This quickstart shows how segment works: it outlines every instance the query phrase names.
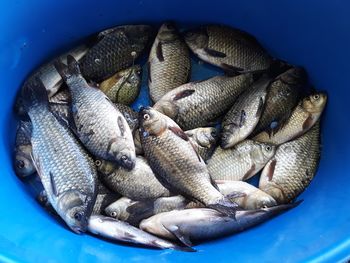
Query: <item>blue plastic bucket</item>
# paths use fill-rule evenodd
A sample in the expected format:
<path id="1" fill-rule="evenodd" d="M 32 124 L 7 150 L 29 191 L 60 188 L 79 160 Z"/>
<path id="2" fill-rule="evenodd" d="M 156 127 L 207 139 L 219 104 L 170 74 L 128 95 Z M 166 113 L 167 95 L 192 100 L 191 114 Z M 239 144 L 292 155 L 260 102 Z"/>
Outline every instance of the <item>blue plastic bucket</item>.
<path id="1" fill-rule="evenodd" d="M 258 262 L 342 261 L 350 255 L 350 196 L 348 192 L 350 165 L 350 145 L 348 133 L 350 126 L 349 48 L 350 42 L 349 1 L 231 1 L 148 1 L 144 0 L 106 1 L 34 1 L 0 1 L 0 130 L 1 134 L 0 155 L 1 164 L 0 203 L 0 261 L 41 262 L 190 262 L 194 261 L 209 262 Z M 31 197 L 23 184 L 16 178 L 12 169 L 11 160 L 15 134 L 15 117 L 12 110 L 16 92 L 29 72 L 45 60 L 72 46 L 80 39 L 94 32 L 119 24 L 146 22 L 158 23 L 164 20 L 174 20 L 185 24 L 212 23 L 224 23 L 247 31 L 256 36 L 272 55 L 305 67 L 309 73 L 310 81 L 319 89 L 327 89 L 329 96 L 328 106 L 323 116 L 323 142 L 321 163 L 315 179 L 301 197 L 304 201 L 299 207 L 268 222 L 243 233 L 200 245 L 197 253 L 187 253 L 172 251 L 162 251 L 131 247 L 107 242 L 88 235 L 77 235 L 69 231 L 49 216 Z"/>

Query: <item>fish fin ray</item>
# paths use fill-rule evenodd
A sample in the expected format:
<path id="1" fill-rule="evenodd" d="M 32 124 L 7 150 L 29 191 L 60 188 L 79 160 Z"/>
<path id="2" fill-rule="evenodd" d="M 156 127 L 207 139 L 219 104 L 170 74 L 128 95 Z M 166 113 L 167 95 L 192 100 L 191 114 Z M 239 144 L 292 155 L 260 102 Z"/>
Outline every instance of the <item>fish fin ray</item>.
<path id="1" fill-rule="evenodd" d="M 163 227 L 173 234 L 181 243 L 188 247 L 192 247 L 193 245 L 191 241 L 190 240 L 189 236 L 184 233 L 180 230 L 178 226 L 174 225 L 167 227 L 163 225 Z"/>

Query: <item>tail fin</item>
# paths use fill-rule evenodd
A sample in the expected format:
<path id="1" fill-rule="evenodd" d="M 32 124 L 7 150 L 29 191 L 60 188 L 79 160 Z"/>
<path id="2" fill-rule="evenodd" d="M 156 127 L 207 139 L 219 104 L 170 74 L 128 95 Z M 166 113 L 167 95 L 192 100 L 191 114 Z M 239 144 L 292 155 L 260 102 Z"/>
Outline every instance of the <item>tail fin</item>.
<path id="1" fill-rule="evenodd" d="M 154 215 L 154 200 L 149 200 L 151 201 L 140 201 L 132 205 L 125 210 L 129 213 L 129 216 L 127 222 L 132 225 L 134 226 L 138 226 L 141 221 L 142 220 L 151 216 Z"/>
<path id="2" fill-rule="evenodd" d="M 22 94 L 21 95 L 24 109 L 27 113 L 30 108 L 40 106 L 48 107 L 48 103 L 49 104 L 47 91 L 45 87 L 40 78 L 36 78 L 26 83 L 22 90 Z"/>
<path id="3" fill-rule="evenodd" d="M 220 212 L 224 214 L 233 218 L 235 218 L 236 211 L 239 209 L 239 206 L 235 203 L 231 201 L 226 197 L 223 198 L 216 203 L 207 205 L 207 207 L 211 208 Z"/>
<path id="4" fill-rule="evenodd" d="M 81 73 L 78 62 L 77 62 L 73 56 L 69 55 L 67 57 L 67 65 L 65 65 L 62 61 L 58 60 L 57 59 L 54 63 L 54 65 L 57 71 L 63 79 L 65 82 L 70 78 L 73 76 L 77 76 L 81 75 Z"/>

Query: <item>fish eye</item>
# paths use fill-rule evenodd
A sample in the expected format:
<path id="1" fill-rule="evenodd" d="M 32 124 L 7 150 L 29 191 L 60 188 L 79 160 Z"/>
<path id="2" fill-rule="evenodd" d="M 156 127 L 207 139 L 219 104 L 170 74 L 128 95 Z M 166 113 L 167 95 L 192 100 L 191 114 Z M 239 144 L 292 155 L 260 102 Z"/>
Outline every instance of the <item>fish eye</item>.
<path id="1" fill-rule="evenodd" d="M 270 146 L 266 146 L 265 149 L 266 151 L 270 152 L 272 149 L 272 147 Z"/>
<path id="2" fill-rule="evenodd" d="M 98 167 L 102 165 L 102 161 L 100 160 L 95 160 L 95 165 Z"/>
<path id="3" fill-rule="evenodd" d="M 117 214 L 114 210 L 112 213 L 111 211 L 111 216 L 114 217 L 118 216 L 117 215 Z"/>
<path id="4" fill-rule="evenodd" d="M 80 212 L 76 212 L 74 215 L 74 219 L 78 221 L 81 221 L 83 218 L 83 214 Z"/>
<path id="5" fill-rule="evenodd" d="M 318 94 L 314 94 L 313 97 L 314 100 L 318 100 L 320 97 L 320 95 Z"/>
<path id="6" fill-rule="evenodd" d="M 148 114 L 144 114 L 143 117 L 143 119 L 147 121 L 148 120 L 150 119 L 150 115 Z"/>
<path id="7" fill-rule="evenodd" d="M 20 160 L 17 160 L 16 164 L 17 168 L 22 169 L 26 166 L 25 165 L 24 161 Z"/>

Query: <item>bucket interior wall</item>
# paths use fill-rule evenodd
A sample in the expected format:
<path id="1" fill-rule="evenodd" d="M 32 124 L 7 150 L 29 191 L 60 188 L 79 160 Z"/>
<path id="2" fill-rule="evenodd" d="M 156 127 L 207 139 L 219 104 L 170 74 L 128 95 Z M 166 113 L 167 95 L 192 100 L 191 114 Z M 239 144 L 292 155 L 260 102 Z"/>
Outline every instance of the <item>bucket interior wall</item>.
<path id="1" fill-rule="evenodd" d="M 346 258 L 350 250 L 350 196 L 347 191 L 350 178 L 350 145 L 348 133 L 350 126 L 349 85 L 350 25 L 348 16 L 350 4 L 345 1 L 227 1 L 148 1 L 144 0 L 106 1 L 31 1 L 19 0 L 0 3 L 0 134 L 1 186 L 0 197 L 0 261 L 9 260 L 29 262 L 86 262 L 98 260 L 108 262 L 179 262 L 206 261 L 210 262 L 235 261 L 241 262 L 258 260 L 262 262 L 276 261 L 295 262 L 310 260 L 335 262 Z M 305 67 L 309 74 L 310 82 L 318 89 L 327 90 L 329 97 L 328 104 L 323 116 L 322 156 L 318 172 L 310 187 L 299 197 L 305 201 L 298 207 L 264 224 L 239 234 L 197 246 L 199 253 L 188 253 L 137 248 L 107 242 L 88 235 L 79 236 L 69 231 L 51 217 L 33 200 L 24 186 L 15 176 L 11 164 L 16 122 L 12 109 L 16 93 L 27 74 L 46 59 L 74 45 L 80 39 L 90 34 L 115 25 L 142 22 L 158 23 L 166 20 L 173 20 L 184 24 L 223 23 L 242 29 L 256 36 L 272 55 Z"/>

